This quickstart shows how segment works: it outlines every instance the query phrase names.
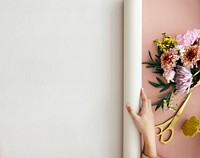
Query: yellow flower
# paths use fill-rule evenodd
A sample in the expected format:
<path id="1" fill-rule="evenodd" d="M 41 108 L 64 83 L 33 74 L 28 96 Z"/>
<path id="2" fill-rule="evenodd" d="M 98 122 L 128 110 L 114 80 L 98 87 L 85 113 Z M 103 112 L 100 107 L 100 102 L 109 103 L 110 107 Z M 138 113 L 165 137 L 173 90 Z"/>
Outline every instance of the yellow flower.
<path id="1" fill-rule="evenodd" d="M 185 136 L 191 137 L 195 136 L 198 132 L 200 128 L 200 121 L 197 116 L 193 116 L 188 120 L 186 121 L 182 127 L 183 132 Z"/>
<path id="2" fill-rule="evenodd" d="M 166 52 L 168 49 L 173 48 L 177 45 L 177 39 L 172 37 L 173 36 L 167 36 L 166 33 L 161 34 L 163 35 L 163 41 L 157 40 L 154 41 L 161 51 Z"/>

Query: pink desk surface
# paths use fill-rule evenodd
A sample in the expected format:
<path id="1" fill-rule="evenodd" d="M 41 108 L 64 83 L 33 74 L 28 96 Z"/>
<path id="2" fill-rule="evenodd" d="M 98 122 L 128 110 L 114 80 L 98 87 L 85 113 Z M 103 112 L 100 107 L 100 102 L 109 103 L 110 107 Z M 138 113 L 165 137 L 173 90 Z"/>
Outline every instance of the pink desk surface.
<path id="1" fill-rule="evenodd" d="M 200 28 L 200 0 L 143 0 L 143 61 L 149 61 L 148 50 L 150 50 L 154 55 L 156 52 L 156 48 L 153 42 L 154 39 L 161 38 L 161 33 L 165 32 L 171 35 L 175 35 L 186 32 L 188 30 L 195 28 Z M 193 92 L 192 96 L 175 128 L 175 133 L 173 141 L 166 145 L 159 142 L 159 137 L 156 138 L 158 154 L 161 156 L 168 158 L 200 158 L 200 133 L 192 138 L 188 138 L 184 136 L 182 132 L 181 127 L 186 120 L 192 115 L 196 115 L 200 118 L 200 87 L 198 87 L 191 92 Z M 161 96 L 158 89 L 153 88 L 148 82 L 147 80 L 156 81 L 155 76 L 157 75 L 152 73 L 152 69 L 146 69 L 144 64 L 143 67 L 143 85 L 148 95 L 154 103 L 158 97 Z M 161 109 L 155 112 L 155 120 L 156 124 L 161 123 L 169 118 L 174 115 L 174 112 L 170 111 L 163 113 Z M 177 101 L 181 102 L 183 98 Z"/>

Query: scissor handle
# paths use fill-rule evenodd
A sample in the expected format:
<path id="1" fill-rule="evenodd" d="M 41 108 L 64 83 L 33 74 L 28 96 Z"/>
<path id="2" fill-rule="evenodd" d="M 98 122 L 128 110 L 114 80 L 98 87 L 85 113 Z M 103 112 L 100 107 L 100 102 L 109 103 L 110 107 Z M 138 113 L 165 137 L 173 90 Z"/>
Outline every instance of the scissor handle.
<path id="1" fill-rule="evenodd" d="M 167 144 L 168 143 L 173 139 L 174 135 L 174 128 L 169 127 L 167 128 L 163 131 L 162 132 L 160 135 L 160 142 L 164 143 L 162 144 Z M 166 139 L 164 139 L 164 136 L 166 132 L 169 132 L 167 131 L 171 131 L 171 132 L 168 138 Z"/>
<path id="2" fill-rule="evenodd" d="M 161 124 L 155 126 L 155 128 L 159 129 L 159 131 L 155 133 L 157 137 L 158 136 L 162 135 L 162 134 L 164 130 L 164 129 L 168 128 L 168 127 L 172 121 L 173 119 L 173 117 L 171 118 L 165 122 Z"/>

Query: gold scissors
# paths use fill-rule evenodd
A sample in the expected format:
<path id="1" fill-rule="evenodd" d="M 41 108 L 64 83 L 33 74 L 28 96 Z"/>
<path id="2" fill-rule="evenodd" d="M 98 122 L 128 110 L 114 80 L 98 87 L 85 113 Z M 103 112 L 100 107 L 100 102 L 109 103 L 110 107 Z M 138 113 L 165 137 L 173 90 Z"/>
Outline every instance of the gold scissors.
<path id="1" fill-rule="evenodd" d="M 155 134 L 157 135 L 155 136 L 160 136 L 160 142 L 164 143 L 162 144 L 166 144 L 168 143 L 173 139 L 174 133 L 174 129 L 176 124 L 179 119 L 179 118 L 185 107 L 191 95 L 191 93 L 189 93 L 182 105 L 178 111 L 175 116 L 163 123 L 155 126 L 155 128 L 158 128 L 159 130 L 159 132 Z M 164 136 L 166 132 L 171 132 L 168 138 L 165 139 Z"/>

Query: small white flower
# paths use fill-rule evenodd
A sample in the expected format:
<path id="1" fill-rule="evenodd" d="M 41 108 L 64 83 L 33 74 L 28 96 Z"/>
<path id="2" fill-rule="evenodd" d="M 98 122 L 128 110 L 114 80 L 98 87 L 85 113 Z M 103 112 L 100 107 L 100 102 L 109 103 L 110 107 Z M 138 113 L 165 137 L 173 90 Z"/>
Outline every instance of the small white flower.
<path id="1" fill-rule="evenodd" d="M 176 107 L 174 105 L 170 105 L 169 104 L 168 109 L 174 112 L 176 112 Z"/>
<path id="2" fill-rule="evenodd" d="M 167 83 L 172 82 L 174 82 L 175 71 L 174 70 L 170 70 L 168 71 L 164 71 L 163 75 L 167 81 Z"/>
<path id="3" fill-rule="evenodd" d="M 186 51 L 183 45 L 177 45 L 175 48 L 176 51 L 180 52 L 180 56 L 182 56 L 185 51 Z"/>

